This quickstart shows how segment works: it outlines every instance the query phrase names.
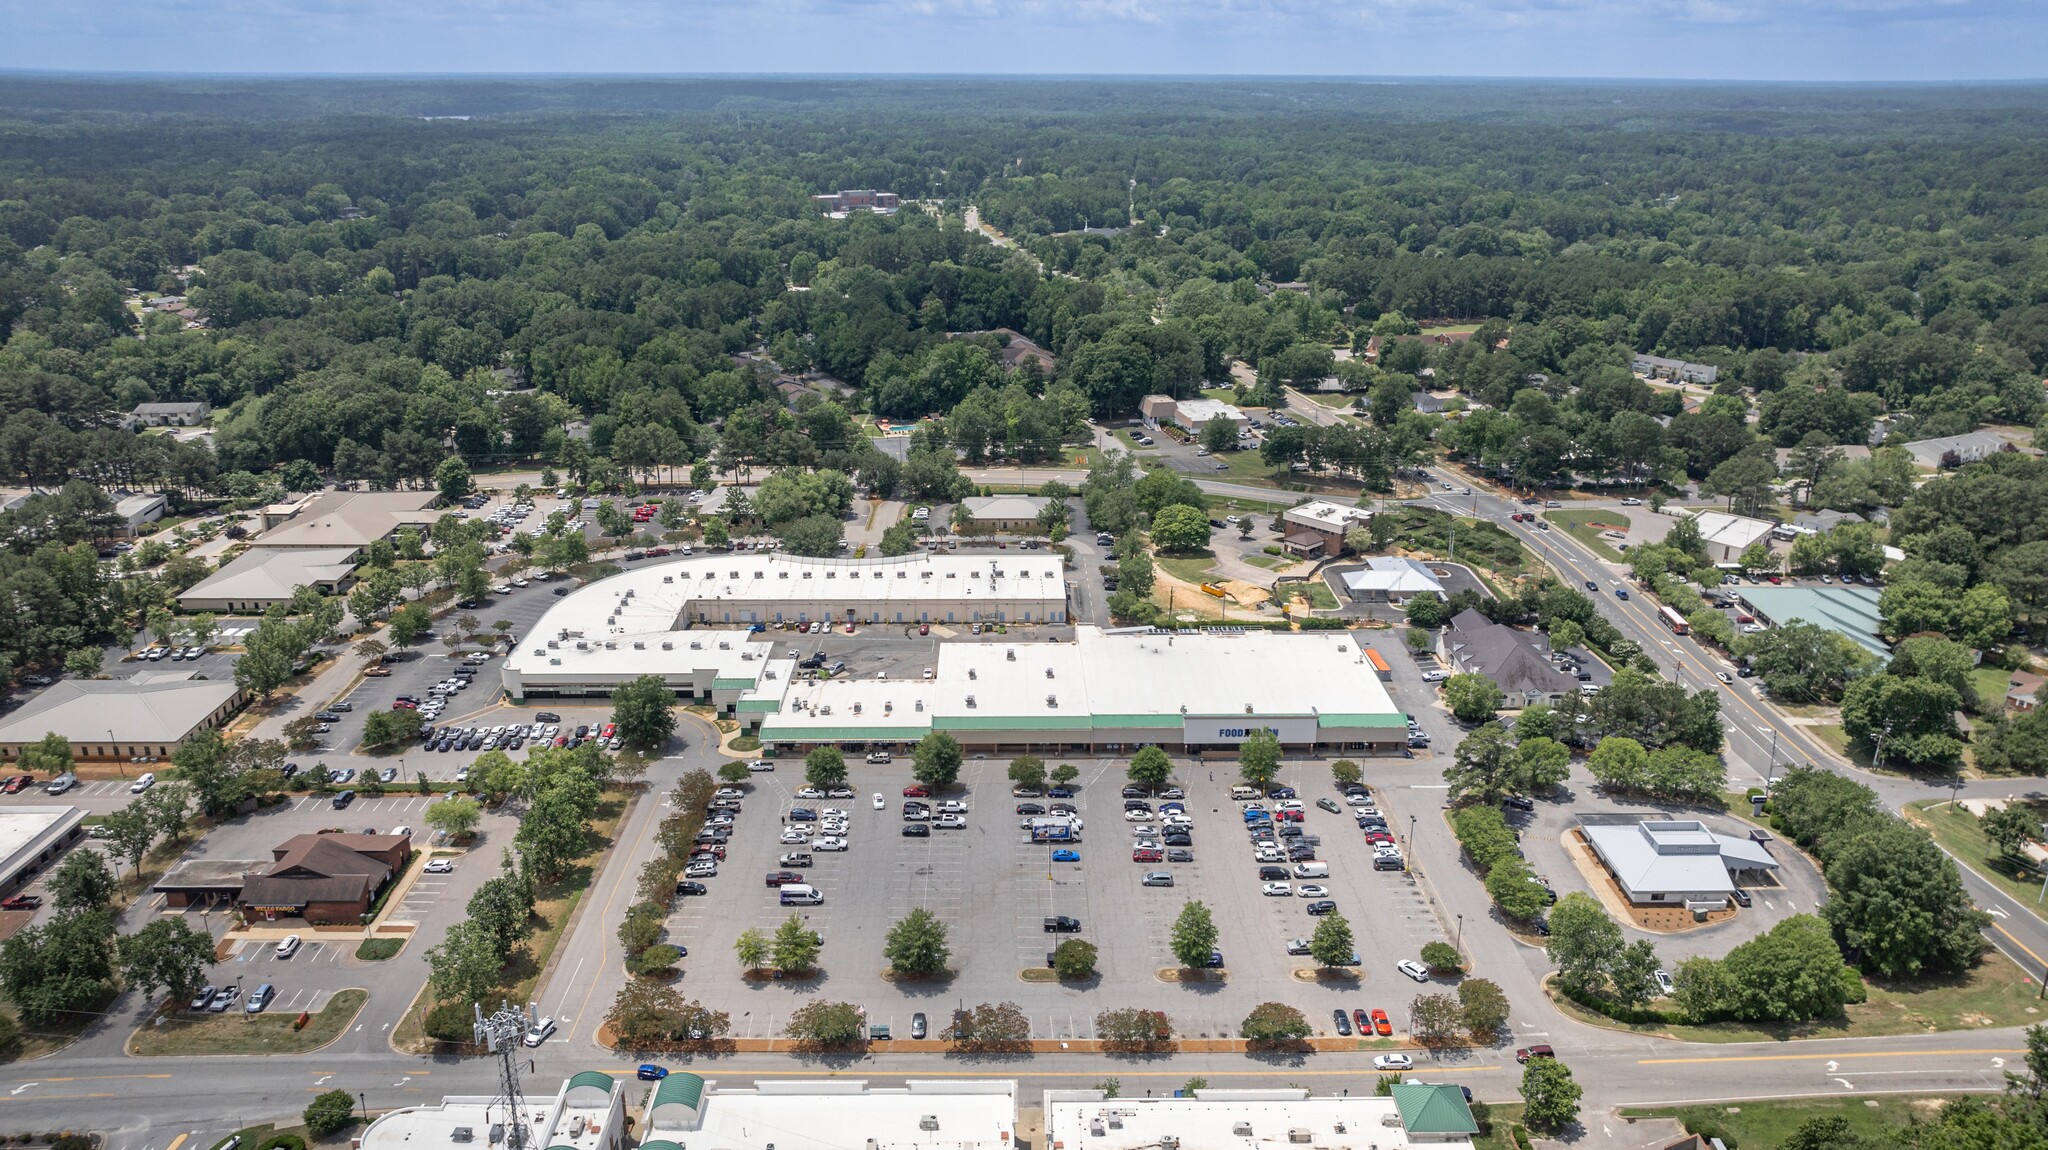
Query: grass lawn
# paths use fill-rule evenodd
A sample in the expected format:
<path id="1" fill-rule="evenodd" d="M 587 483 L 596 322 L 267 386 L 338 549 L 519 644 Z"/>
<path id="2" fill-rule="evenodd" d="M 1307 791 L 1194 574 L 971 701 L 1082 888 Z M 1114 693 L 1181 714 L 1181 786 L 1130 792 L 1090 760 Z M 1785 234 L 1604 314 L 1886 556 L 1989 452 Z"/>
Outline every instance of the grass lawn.
<path id="1" fill-rule="evenodd" d="M 1554 510 L 1543 513 L 1545 519 L 1557 525 L 1603 558 L 1613 562 L 1625 562 L 1625 557 L 1613 547 L 1612 541 L 1602 538 L 1601 531 L 1607 529 L 1627 530 L 1631 522 L 1626 515 L 1611 510 L 1589 511 Z"/>
<path id="2" fill-rule="evenodd" d="M 612 845 L 627 808 L 627 792 L 607 789 L 589 826 L 588 851 L 569 864 L 563 875 L 539 887 L 534 915 L 540 924 L 513 953 L 502 972 L 501 990 L 489 996 L 491 1001 L 531 1002 L 539 979 L 580 902 L 594 880 L 598 861 Z M 430 1008 L 429 991 L 423 990 L 393 1032 L 392 1042 L 399 1050 L 422 1051 L 434 1049 L 437 1041 L 424 1035 L 424 1011 Z"/>
<path id="3" fill-rule="evenodd" d="M 2009 958 L 1989 949 L 1977 967 L 1960 977 L 1889 981 L 1867 980 L 1868 1002 L 1847 1006 L 1842 1018 L 1795 1025 L 1720 1023 L 1706 1025 L 1624 1026 L 1586 1011 L 1558 995 L 1552 999 L 1564 1012 L 1591 1025 L 1640 1033 L 1668 1035 L 1685 1041 L 1727 1043 L 1880 1036 L 2025 1025 L 2039 1020 L 2040 1014 L 2028 1014 L 2029 1008 L 2038 1008 L 2038 988 Z"/>
<path id="4" fill-rule="evenodd" d="M 1524 1107 L 1521 1103 L 1504 1103 L 1500 1104 L 1489 1104 L 1490 1113 L 1486 1133 L 1473 1137 L 1472 1142 L 1475 1150 L 1514 1150 L 1516 1143 L 1510 1139 L 1510 1127 L 1520 1129 Z"/>
<path id="5" fill-rule="evenodd" d="M 1186 582 L 1197 584 L 1207 581 L 1215 562 L 1213 554 L 1204 554 L 1196 557 L 1175 558 L 1155 556 L 1153 561 L 1157 567 Z"/>
<path id="6" fill-rule="evenodd" d="M 1844 1119 L 1856 1135 L 1881 1139 L 1893 1129 L 1908 1124 L 1915 1114 L 1928 1115 L 1927 1100 L 1904 1095 L 1747 1101 L 1734 1105 L 1723 1104 L 1657 1108 L 1623 1108 L 1622 1117 L 1667 1117 L 1676 1119 L 1690 1132 L 1723 1138 L 1732 1149 L 1762 1150 L 1783 1145 L 1796 1128 L 1813 1118 L 1836 1117 Z"/>
<path id="7" fill-rule="evenodd" d="M 1480 325 L 1476 323 L 1421 328 L 1421 333 L 1424 337 L 1440 334 L 1472 333 L 1477 331 Z"/>
<path id="8" fill-rule="evenodd" d="M 1275 468 L 1264 461 L 1257 449 L 1226 451 L 1207 458 L 1213 461 L 1221 461 L 1227 465 L 1227 470 L 1219 471 L 1211 467 L 1205 478 L 1215 478 L 1235 482 L 1271 485 L 1277 482 Z"/>
<path id="9" fill-rule="evenodd" d="M 1879 770 L 1874 765 L 1869 748 L 1853 743 L 1840 723 L 1811 724 L 1806 727 L 1807 732 L 1825 743 L 1832 749 L 1858 766 L 1870 770 Z M 1882 773 L 1902 775 L 1908 773 L 1886 767 Z"/>
<path id="10" fill-rule="evenodd" d="M 1291 564 L 1292 560 L 1285 560 L 1277 557 L 1260 554 L 1243 556 L 1242 561 L 1254 566 L 1270 570 Z"/>
<path id="11" fill-rule="evenodd" d="M 1205 388 L 1200 391 L 1202 397 L 1227 403 L 1236 404 L 1237 391 L 1233 388 L 1225 387 L 1221 388 Z"/>
<path id="12" fill-rule="evenodd" d="M 359 989 L 337 991 L 326 1007 L 301 1030 L 292 1029 L 298 1015 L 284 1011 L 248 1015 L 236 1006 L 221 1014 L 192 1014 L 181 1010 L 158 1016 L 137 1029 L 129 1041 L 129 1052 L 136 1057 L 244 1054 L 295 1054 L 311 1051 L 337 1038 L 355 1018 L 367 1000 L 369 992 Z"/>
<path id="13" fill-rule="evenodd" d="M 0 1050 L 0 1062 L 31 1060 L 45 1056 L 63 1048 L 79 1037 L 87 1026 L 95 1022 L 116 997 L 116 993 L 109 993 L 87 1009 L 41 1029 L 33 1028 L 22 1022 L 18 1011 L 11 1002 L 0 1001 L 0 1010 L 15 1022 L 19 1032 L 19 1039 L 12 1049 Z"/>
<path id="14" fill-rule="evenodd" d="M 1328 610 L 1337 609 L 1340 605 L 1331 589 L 1320 578 L 1297 586 L 1298 591 L 1307 598 L 1313 608 Z"/>
<path id="15" fill-rule="evenodd" d="M 1937 842 L 1964 864 L 2030 909 L 2036 908 L 2041 889 L 2040 874 L 2029 867 L 2006 860 L 1983 832 L 1977 818 L 1962 807 L 1951 808 L 1945 799 L 1920 801 L 1908 805 L 1909 816 L 1929 830 Z M 2048 808 L 2040 804 L 2025 804 L 2036 817 L 2048 817 Z"/>
<path id="16" fill-rule="evenodd" d="M 1302 392 L 1310 399 L 1318 404 L 1323 406 L 1347 410 L 1351 408 L 1358 397 L 1348 393 Z"/>
<path id="17" fill-rule="evenodd" d="M 2002 668 L 1987 666 L 1979 666 L 1972 671 L 1971 677 L 1979 702 L 1978 714 L 2002 708 L 2008 686 L 2010 673 Z"/>
<path id="18" fill-rule="evenodd" d="M 406 942 L 405 938 L 385 937 L 364 940 L 356 950 L 355 955 L 359 960 L 374 961 L 387 960 L 399 954 Z"/>
<path id="19" fill-rule="evenodd" d="M 1147 452 L 1155 449 L 1136 444 L 1135 435 L 1139 433 L 1139 429 L 1113 428 L 1110 433 L 1115 438 L 1127 449 L 1133 452 Z"/>

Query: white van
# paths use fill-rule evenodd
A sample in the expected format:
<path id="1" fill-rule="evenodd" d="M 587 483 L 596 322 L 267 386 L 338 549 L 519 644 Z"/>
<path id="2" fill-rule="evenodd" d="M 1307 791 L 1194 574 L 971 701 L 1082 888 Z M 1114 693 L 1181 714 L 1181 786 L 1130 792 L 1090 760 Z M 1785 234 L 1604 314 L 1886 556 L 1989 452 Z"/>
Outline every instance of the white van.
<path id="1" fill-rule="evenodd" d="M 1246 801 L 1259 799 L 1261 795 L 1258 789 L 1250 786 L 1239 785 L 1231 787 L 1230 798 L 1234 801 Z"/>
<path id="2" fill-rule="evenodd" d="M 779 888 L 781 905 L 820 905 L 823 901 L 823 896 L 816 888 L 806 884 L 787 884 Z"/>
<path id="3" fill-rule="evenodd" d="M 60 795 L 65 793 L 77 783 L 76 775 L 70 772 L 65 772 L 50 780 L 45 787 L 46 793 L 52 795 Z"/>
<path id="4" fill-rule="evenodd" d="M 1320 878 L 1329 877 L 1329 868 L 1327 862 L 1316 861 L 1297 862 L 1293 868 L 1294 876 L 1299 879 Z"/>
<path id="5" fill-rule="evenodd" d="M 598 498 L 592 497 L 587 497 L 581 500 L 581 508 L 586 511 L 594 511 L 599 507 L 601 502 Z"/>

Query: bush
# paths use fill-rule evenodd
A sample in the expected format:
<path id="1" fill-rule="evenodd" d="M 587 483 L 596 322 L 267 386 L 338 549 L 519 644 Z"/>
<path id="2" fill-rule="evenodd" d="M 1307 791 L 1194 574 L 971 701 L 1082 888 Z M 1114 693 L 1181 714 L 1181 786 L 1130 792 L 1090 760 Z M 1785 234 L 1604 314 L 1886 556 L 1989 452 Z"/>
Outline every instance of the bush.
<path id="1" fill-rule="evenodd" d="M 376 938 L 365 940 L 359 944 L 355 955 L 359 960 L 374 961 L 386 960 L 397 955 L 404 946 L 404 940 L 396 938 Z"/>
<path id="2" fill-rule="evenodd" d="M 337 1089 L 322 1093 L 306 1107 L 303 1113 L 305 1123 L 314 1136 L 325 1137 L 334 1134 L 354 1124 L 358 1120 L 354 1111 L 355 1099 L 347 1090 Z"/>
<path id="3" fill-rule="evenodd" d="M 276 1134 L 260 1143 L 254 1150 L 306 1150 L 305 1140 L 294 1134 Z"/>
<path id="4" fill-rule="evenodd" d="M 423 1027 L 424 1033 L 439 1041 L 455 1043 L 468 1043 L 473 1041 L 473 1012 L 469 1003 L 461 1002 L 451 1002 L 438 1005 L 429 1012 Z"/>
<path id="5" fill-rule="evenodd" d="M 676 947 L 665 943 L 658 943 L 647 947 L 627 960 L 626 965 L 628 972 L 639 977 L 659 978 L 673 974 L 680 955 Z"/>
<path id="6" fill-rule="evenodd" d="M 1419 957 L 1434 970 L 1441 972 L 1453 972 L 1462 970 L 1462 961 L 1457 951 L 1451 944 L 1441 941 L 1433 941 L 1422 946 Z"/>

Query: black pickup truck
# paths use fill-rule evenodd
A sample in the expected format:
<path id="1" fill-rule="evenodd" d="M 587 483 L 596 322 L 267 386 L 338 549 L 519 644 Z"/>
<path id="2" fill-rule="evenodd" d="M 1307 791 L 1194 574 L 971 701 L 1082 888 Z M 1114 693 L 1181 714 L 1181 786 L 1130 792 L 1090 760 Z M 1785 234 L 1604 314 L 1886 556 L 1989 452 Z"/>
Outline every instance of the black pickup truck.
<path id="1" fill-rule="evenodd" d="M 1074 933 L 1081 931 L 1081 924 L 1079 919 L 1069 916 L 1046 917 L 1043 921 L 1043 931 L 1050 933 Z"/>

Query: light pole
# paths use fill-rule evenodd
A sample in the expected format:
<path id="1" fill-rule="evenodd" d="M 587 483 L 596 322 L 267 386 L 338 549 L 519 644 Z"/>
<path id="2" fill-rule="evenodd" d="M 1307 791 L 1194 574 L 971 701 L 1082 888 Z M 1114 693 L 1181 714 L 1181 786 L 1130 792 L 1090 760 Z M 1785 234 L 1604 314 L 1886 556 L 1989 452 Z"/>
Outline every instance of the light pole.
<path id="1" fill-rule="evenodd" d="M 1463 959 L 1462 942 L 1462 937 L 1463 915 L 1460 913 L 1456 915 L 1457 921 L 1457 932 L 1455 948 L 1457 951 L 1461 960 Z"/>
<path id="2" fill-rule="evenodd" d="M 361 1105 L 363 1120 L 366 1124 L 369 1120 L 368 1117 L 368 1110 L 366 1096 L 366 1092 L 359 1092 L 358 1098 Z"/>

